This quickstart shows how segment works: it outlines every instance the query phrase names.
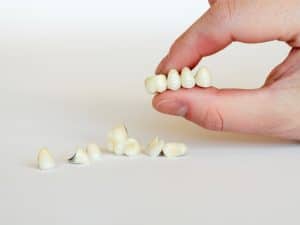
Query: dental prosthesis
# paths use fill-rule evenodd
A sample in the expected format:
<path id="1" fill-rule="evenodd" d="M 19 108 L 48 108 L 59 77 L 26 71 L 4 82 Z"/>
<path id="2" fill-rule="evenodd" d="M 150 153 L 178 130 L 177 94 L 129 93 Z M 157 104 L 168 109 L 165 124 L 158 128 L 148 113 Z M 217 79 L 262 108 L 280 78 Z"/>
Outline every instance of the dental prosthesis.
<path id="1" fill-rule="evenodd" d="M 210 73 L 206 67 L 200 68 L 194 75 L 188 67 L 184 67 L 179 75 L 179 73 L 177 70 L 173 69 L 170 70 L 167 75 L 162 74 L 149 76 L 145 80 L 145 87 L 148 93 L 151 94 L 163 93 L 167 90 L 177 91 L 181 88 L 189 89 L 197 86 L 202 88 L 206 88 L 211 86 L 211 77 Z"/>

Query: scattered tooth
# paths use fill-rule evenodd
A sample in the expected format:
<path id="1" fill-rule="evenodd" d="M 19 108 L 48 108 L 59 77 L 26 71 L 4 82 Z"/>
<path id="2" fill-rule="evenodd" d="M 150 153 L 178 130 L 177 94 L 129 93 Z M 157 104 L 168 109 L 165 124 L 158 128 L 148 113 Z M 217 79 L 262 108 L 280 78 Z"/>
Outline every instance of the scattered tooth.
<path id="1" fill-rule="evenodd" d="M 167 143 L 163 148 L 163 154 L 168 158 L 181 156 L 186 154 L 187 150 L 187 148 L 185 144 L 181 143 Z"/>
<path id="2" fill-rule="evenodd" d="M 70 163 L 75 164 L 88 164 L 89 162 L 89 158 L 87 152 L 82 148 L 78 148 L 75 154 L 69 159 L 68 160 Z"/>
<path id="3" fill-rule="evenodd" d="M 167 83 L 167 85 L 168 89 L 176 91 L 174 90 L 176 90 L 180 89 L 181 85 L 181 81 L 180 76 L 177 70 L 173 69 L 171 69 L 168 74 Z"/>
<path id="4" fill-rule="evenodd" d="M 202 87 L 210 87 L 211 85 L 211 75 L 207 68 L 205 67 L 203 67 L 199 69 L 195 76 L 195 79 L 197 86 Z"/>
<path id="5" fill-rule="evenodd" d="M 127 129 L 124 125 L 121 125 L 117 126 L 110 131 L 107 136 L 107 147 L 109 151 L 118 154 L 123 154 L 123 146 L 127 139 L 128 139 L 128 134 Z"/>
<path id="6" fill-rule="evenodd" d="M 122 142 L 118 142 L 114 143 L 114 149 L 113 153 L 115 153 L 117 155 L 123 155 L 124 153 L 124 148 L 126 141 Z"/>
<path id="7" fill-rule="evenodd" d="M 128 134 L 127 129 L 125 126 L 126 125 L 119 125 L 115 127 L 108 133 L 108 139 L 112 139 L 118 141 L 123 141 L 127 139 L 128 138 Z"/>
<path id="8" fill-rule="evenodd" d="M 146 77 L 145 83 L 145 87 L 148 93 L 151 94 L 155 94 L 156 92 L 156 83 L 155 78 L 156 76 L 154 75 L 152 76 L 151 76 L 147 78 Z"/>
<path id="9" fill-rule="evenodd" d="M 94 160 L 94 161 L 102 159 L 101 158 L 101 151 L 98 145 L 96 144 L 90 143 L 92 144 L 88 144 L 86 151 L 90 159 Z"/>
<path id="10" fill-rule="evenodd" d="M 162 140 L 157 137 L 155 137 L 147 146 L 145 150 L 145 153 L 150 156 L 152 157 L 156 157 L 160 155 L 162 151 L 164 144 L 164 140 Z"/>
<path id="11" fill-rule="evenodd" d="M 141 151 L 141 147 L 138 141 L 132 138 L 129 138 L 126 142 L 124 146 L 124 154 L 128 156 L 134 156 L 138 155 Z"/>
<path id="12" fill-rule="evenodd" d="M 195 85 L 195 79 L 191 71 L 188 67 L 184 67 L 181 73 L 181 83 L 182 87 L 187 88 L 193 88 Z"/>
<path id="13" fill-rule="evenodd" d="M 38 154 L 37 160 L 38 168 L 42 170 L 46 170 L 51 169 L 55 167 L 55 163 L 53 158 L 49 152 L 47 148 L 41 148 Z"/>

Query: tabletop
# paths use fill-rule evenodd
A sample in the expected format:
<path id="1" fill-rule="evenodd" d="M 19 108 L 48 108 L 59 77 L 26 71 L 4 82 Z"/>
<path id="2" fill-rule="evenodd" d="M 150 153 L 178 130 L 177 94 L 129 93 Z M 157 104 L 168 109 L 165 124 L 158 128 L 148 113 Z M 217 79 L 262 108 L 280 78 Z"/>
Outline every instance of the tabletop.
<path id="1" fill-rule="evenodd" d="M 166 52 L 173 40 L 208 8 L 208 4 L 194 0 L 182 1 L 110 1 L 58 1 L 44 2 L 33 0 L 24 2 L 15 0 L 2 4 L 0 18 L 0 97 L 1 105 L 0 122 L 1 126 L 0 201 L 0 224 L 52 225 L 57 224 L 81 225 L 86 224 L 124 225 L 177 224 L 235 225 L 240 224 L 299 224 L 300 183 L 299 179 L 300 163 L 300 149 L 297 143 L 274 138 L 207 131 L 183 119 L 160 114 L 151 107 L 151 97 L 145 91 L 143 82 L 145 77 L 154 73 L 155 67 Z M 203 59 L 200 64 L 205 65 L 212 71 L 214 87 L 224 87 L 255 88 L 261 86 L 272 67 L 282 61 L 289 50 L 288 46 L 277 42 L 252 45 L 236 43 L 216 55 Z M 188 147 L 188 155 L 177 159 L 151 158 L 143 155 L 133 158 L 106 154 L 101 161 L 85 166 L 76 166 L 67 163 L 67 159 L 77 147 L 93 142 L 105 147 L 107 132 L 114 126 L 121 123 L 126 124 L 130 136 L 136 138 L 145 145 L 155 136 L 171 141 L 183 141 Z M 50 171 L 41 171 L 36 168 L 37 149 L 47 146 L 57 162 L 57 167 Z"/>

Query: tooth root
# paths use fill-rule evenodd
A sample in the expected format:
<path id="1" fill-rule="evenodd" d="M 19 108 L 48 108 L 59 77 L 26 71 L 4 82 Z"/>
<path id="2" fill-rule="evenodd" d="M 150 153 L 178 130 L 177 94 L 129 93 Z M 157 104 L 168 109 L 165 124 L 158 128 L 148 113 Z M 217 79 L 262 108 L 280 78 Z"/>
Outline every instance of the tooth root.
<path id="1" fill-rule="evenodd" d="M 78 148 L 75 154 L 69 159 L 68 160 L 70 163 L 75 164 L 87 164 L 89 163 L 89 159 L 87 154 L 85 150 L 82 148 Z"/>
<path id="2" fill-rule="evenodd" d="M 175 91 L 179 89 L 180 89 L 181 85 L 181 81 L 179 73 L 175 69 L 171 69 L 168 74 L 167 83 L 168 90 L 169 89 Z"/>
<path id="3" fill-rule="evenodd" d="M 94 161 L 102 159 L 101 158 L 101 151 L 98 145 L 96 144 L 91 143 L 93 144 L 88 144 L 87 149 L 87 151 L 86 149 L 88 155 L 90 159 L 94 160 Z"/>
<path id="4" fill-rule="evenodd" d="M 55 167 L 55 163 L 53 158 L 49 152 L 47 148 L 43 148 L 39 151 L 37 159 L 38 167 L 38 168 L 42 170 L 46 170 L 51 169 Z"/>
<path id="5" fill-rule="evenodd" d="M 184 67 L 181 73 L 181 84 L 183 88 L 193 88 L 195 85 L 195 79 L 191 71 L 188 67 Z"/>
<path id="6" fill-rule="evenodd" d="M 163 154 L 167 157 L 169 158 L 181 156 L 185 155 L 187 151 L 187 148 L 185 144 L 181 143 L 167 143 L 163 148 Z"/>
<path id="7" fill-rule="evenodd" d="M 156 157 L 160 155 L 162 151 L 164 145 L 164 141 L 160 139 L 157 137 L 155 137 L 147 146 L 145 150 L 145 154 L 146 154 L 152 157 Z"/>
<path id="8" fill-rule="evenodd" d="M 202 87 L 210 87 L 211 85 L 211 75 L 207 68 L 205 67 L 203 67 L 199 69 L 195 76 L 195 78 L 197 86 Z"/>
<path id="9" fill-rule="evenodd" d="M 148 93 L 151 94 L 155 94 L 156 92 L 156 83 L 155 78 L 156 76 L 154 75 L 152 76 L 151 76 L 147 78 L 146 77 L 145 83 L 145 87 Z"/>
<path id="10" fill-rule="evenodd" d="M 126 142 L 124 146 L 124 154 L 128 156 L 134 156 L 138 155 L 141 151 L 141 147 L 137 140 L 133 139 L 134 138 L 129 138 Z"/>

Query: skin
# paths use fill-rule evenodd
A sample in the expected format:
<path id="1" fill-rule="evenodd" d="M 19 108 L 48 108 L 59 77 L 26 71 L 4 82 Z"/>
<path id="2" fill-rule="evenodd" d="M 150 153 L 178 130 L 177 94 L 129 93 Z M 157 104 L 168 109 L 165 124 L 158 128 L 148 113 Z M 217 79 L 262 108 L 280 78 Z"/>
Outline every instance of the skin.
<path id="1" fill-rule="evenodd" d="M 295 140 L 300 140 L 300 106 L 299 102 L 300 96 L 300 0 L 210 0 L 210 9 L 203 15 L 185 32 L 174 42 L 167 55 L 158 66 L 156 72 L 166 74 L 170 69 L 174 68 L 180 71 L 185 66 L 192 68 L 200 61 L 202 57 L 208 56 L 220 51 L 230 44 L 235 41 L 247 43 L 257 43 L 275 40 L 286 42 L 291 47 L 291 51 L 287 58 L 270 73 L 264 85 L 260 88 L 252 90 L 234 89 L 219 89 L 213 88 L 203 89 L 199 88 L 189 89 L 184 89 L 174 92 L 168 91 L 153 97 L 153 107 L 163 113 L 181 116 L 207 129 L 219 131 L 228 131 L 271 136 Z"/>

